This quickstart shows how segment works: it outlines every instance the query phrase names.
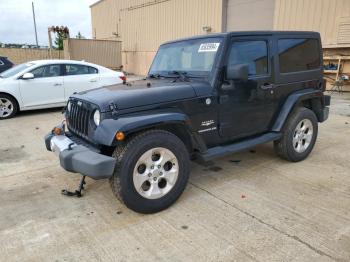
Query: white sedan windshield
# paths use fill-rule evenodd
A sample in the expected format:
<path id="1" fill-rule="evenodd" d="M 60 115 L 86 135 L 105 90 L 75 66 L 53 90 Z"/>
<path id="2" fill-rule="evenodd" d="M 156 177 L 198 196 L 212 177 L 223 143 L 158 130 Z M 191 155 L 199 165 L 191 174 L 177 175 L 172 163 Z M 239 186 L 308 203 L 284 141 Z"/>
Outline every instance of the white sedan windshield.
<path id="1" fill-rule="evenodd" d="M 2 78 L 6 78 L 11 77 L 30 67 L 34 65 L 33 63 L 24 63 L 26 64 L 21 64 L 11 68 L 12 69 L 9 69 L 0 74 L 1 79 Z"/>

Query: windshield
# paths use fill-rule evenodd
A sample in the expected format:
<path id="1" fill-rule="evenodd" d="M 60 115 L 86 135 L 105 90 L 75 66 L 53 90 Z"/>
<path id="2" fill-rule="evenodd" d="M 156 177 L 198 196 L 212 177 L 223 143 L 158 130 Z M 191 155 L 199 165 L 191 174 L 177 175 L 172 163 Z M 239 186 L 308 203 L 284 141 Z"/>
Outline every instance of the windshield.
<path id="1" fill-rule="evenodd" d="M 207 76 L 212 70 L 215 58 L 221 45 L 222 38 L 203 38 L 199 39 L 188 40 L 162 45 L 159 49 L 155 57 L 149 73 L 151 75 L 159 75 L 163 76 L 172 75 L 177 72 L 186 73 L 186 76 Z"/>
<path id="2" fill-rule="evenodd" d="M 22 64 L 12 67 L 12 68 L 5 71 L 0 74 L 0 77 L 5 78 L 11 77 L 19 73 L 27 68 L 28 68 L 34 65 L 33 63 L 24 63 L 26 64 Z"/>

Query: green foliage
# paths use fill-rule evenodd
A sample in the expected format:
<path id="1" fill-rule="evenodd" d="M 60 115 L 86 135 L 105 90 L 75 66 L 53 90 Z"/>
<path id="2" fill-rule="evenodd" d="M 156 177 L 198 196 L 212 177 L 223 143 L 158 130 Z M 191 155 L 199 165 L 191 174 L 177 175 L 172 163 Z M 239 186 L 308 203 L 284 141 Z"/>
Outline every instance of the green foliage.
<path id="1" fill-rule="evenodd" d="M 76 36 L 77 39 L 85 39 L 85 38 L 80 32 L 80 30 Z"/>
<path id="2" fill-rule="evenodd" d="M 63 50 L 63 40 L 67 38 L 68 38 L 68 34 L 63 32 L 57 32 L 56 35 L 54 43 L 57 50 Z"/>

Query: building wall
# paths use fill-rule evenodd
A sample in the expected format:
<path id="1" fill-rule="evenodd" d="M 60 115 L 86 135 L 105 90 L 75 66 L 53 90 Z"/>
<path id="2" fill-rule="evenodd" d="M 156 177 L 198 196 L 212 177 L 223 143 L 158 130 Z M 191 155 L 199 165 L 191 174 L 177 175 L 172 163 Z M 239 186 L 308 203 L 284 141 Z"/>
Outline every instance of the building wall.
<path id="1" fill-rule="evenodd" d="M 118 33 L 118 23 L 119 19 L 118 14 L 118 5 L 122 4 L 125 1 L 106 0 L 102 0 L 91 6 L 92 35 L 92 37 L 98 39 L 117 39 L 117 35 L 113 35 L 113 32 Z"/>
<path id="2" fill-rule="evenodd" d="M 12 48 L 0 48 L 0 56 L 8 57 L 14 64 L 19 64 L 24 63 L 30 61 L 36 60 L 51 59 L 49 49 L 34 49 Z M 52 59 L 63 59 L 64 55 L 63 51 L 53 50 L 52 51 Z"/>
<path id="3" fill-rule="evenodd" d="M 98 64 L 110 68 L 115 69 L 119 69 L 122 64 L 121 49 L 121 41 L 109 40 L 78 39 L 71 38 L 64 40 L 64 55 L 66 59 L 78 60 L 82 60 L 93 63 Z"/>
<path id="4" fill-rule="evenodd" d="M 317 31 L 321 33 L 324 48 L 331 48 L 350 47 L 350 0 L 102 0 L 91 6 L 92 24 L 92 33 L 98 39 L 117 39 L 122 41 L 122 59 L 125 70 L 132 73 L 141 74 L 147 73 L 150 64 L 159 45 L 166 41 L 195 35 L 204 34 L 203 27 L 210 26 L 213 32 L 244 30 L 308 30 Z"/>
<path id="5" fill-rule="evenodd" d="M 323 46 L 327 48 L 334 47 L 350 47 L 350 0 L 276 0 L 274 20 L 274 30 L 311 30 L 320 32 L 322 38 Z"/>
<path id="6" fill-rule="evenodd" d="M 102 0 L 91 7 L 93 36 L 96 31 L 96 39 L 117 39 L 112 35 L 111 31 L 116 30 L 119 35 L 118 39 L 122 41 L 122 50 L 123 64 L 125 71 L 137 74 L 146 74 L 157 50 L 160 44 L 166 41 L 195 35 L 204 34 L 203 27 L 207 26 L 211 27 L 211 32 L 222 32 L 222 0 L 131 0 L 127 1 L 117 0 Z M 112 11 L 109 9 L 116 9 Z"/>
<path id="7" fill-rule="evenodd" d="M 231 31 L 254 30 L 272 30 L 274 25 L 274 18 L 275 0 L 224 0 L 224 4 L 226 5 L 226 21 L 223 21 L 226 25 L 225 31 Z"/>

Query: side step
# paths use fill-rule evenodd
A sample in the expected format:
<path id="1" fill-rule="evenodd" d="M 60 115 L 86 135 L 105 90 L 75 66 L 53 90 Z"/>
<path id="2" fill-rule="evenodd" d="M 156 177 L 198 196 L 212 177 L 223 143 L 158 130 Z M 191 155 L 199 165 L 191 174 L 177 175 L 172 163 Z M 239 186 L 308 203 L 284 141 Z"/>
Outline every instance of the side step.
<path id="1" fill-rule="evenodd" d="M 198 154 L 198 158 L 203 161 L 207 161 L 234 153 L 248 149 L 253 147 L 257 145 L 272 141 L 277 140 L 281 137 L 282 134 L 278 132 L 270 132 L 255 138 L 248 139 L 243 141 L 223 146 L 219 146 L 208 149 L 205 153 L 201 154 Z"/>

